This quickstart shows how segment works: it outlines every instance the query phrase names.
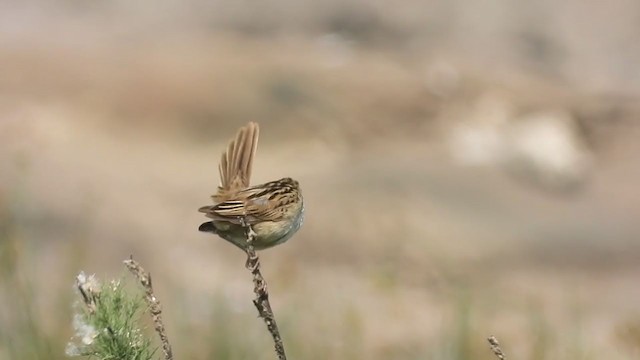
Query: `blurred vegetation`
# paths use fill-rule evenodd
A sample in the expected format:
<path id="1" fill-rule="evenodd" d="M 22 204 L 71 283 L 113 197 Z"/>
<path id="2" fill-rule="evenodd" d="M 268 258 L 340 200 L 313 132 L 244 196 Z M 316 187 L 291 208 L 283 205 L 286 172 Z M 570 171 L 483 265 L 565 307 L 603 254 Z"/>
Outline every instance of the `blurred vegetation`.
<path id="1" fill-rule="evenodd" d="M 87 275 L 82 272 L 76 277 L 76 286 L 81 299 L 75 303 L 73 316 L 74 337 L 67 345 L 65 351 L 66 355 L 72 357 L 83 357 L 103 359 L 116 359 L 149 360 L 153 358 L 157 350 L 152 347 L 150 339 L 144 332 L 142 316 L 146 305 L 141 295 L 127 293 L 121 280 L 113 280 L 104 284 L 92 275 Z"/>
<path id="2" fill-rule="evenodd" d="M 0 213 L 0 299 L 3 306 L 0 309 L 0 322 L 2 326 L 0 330 L 0 354 L 3 354 L 3 358 L 18 359 L 49 359 L 58 357 L 55 351 L 61 349 L 60 344 L 56 344 L 60 339 L 46 332 L 41 322 L 42 316 L 41 312 L 37 305 L 36 294 L 29 267 L 31 249 L 25 248 L 25 244 L 21 240 L 14 213 L 3 202 Z"/>

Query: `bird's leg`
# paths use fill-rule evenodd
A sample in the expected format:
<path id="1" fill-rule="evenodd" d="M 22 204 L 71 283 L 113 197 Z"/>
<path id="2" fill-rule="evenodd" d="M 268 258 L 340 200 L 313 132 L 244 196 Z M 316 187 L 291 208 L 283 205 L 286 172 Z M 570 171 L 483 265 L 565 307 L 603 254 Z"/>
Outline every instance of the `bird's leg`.
<path id="1" fill-rule="evenodd" d="M 253 246 L 253 242 L 257 235 L 250 225 L 246 223 L 245 217 L 241 217 L 240 220 L 241 226 L 245 227 L 247 239 L 247 245 L 245 249 L 247 256 L 247 260 L 245 264 L 246 268 L 253 272 L 259 267 L 259 260 L 258 256 L 255 251 Z"/>
<path id="2" fill-rule="evenodd" d="M 241 226 L 245 228 L 247 239 L 247 243 L 251 245 L 257 236 L 257 233 L 252 229 L 251 225 L 247 224 L 246 220 L 244 217 L 240 217 L 239 219 Z"/>
<path id="3" fill-rule="evenodd" d="M 252 244 L 256 238 L 257 236 L 257 234 L 250 225 L 247 228 L 247 242 L 250 244 Z"/>

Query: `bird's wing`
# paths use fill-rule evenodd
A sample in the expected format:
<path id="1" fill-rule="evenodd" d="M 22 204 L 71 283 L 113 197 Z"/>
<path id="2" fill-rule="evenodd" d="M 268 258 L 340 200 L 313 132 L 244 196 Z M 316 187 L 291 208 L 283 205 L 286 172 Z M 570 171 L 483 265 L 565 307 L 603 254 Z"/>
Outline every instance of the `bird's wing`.
<path id="1" fill-rule="evenodd" d="M 263 221 L 278 221 L 283 219 L 286 215 L 285 210 L 288 204 L 296 201 L 295 195 L 290 188 L 282 187 L 281 183 L 276 181 L 253 187 L 237 192 L 233 197 L 234 199 L 221 202 L 215 205 L 202 207 L 199 211 L 204 213 L 209 217 L 215 220 L 221 220 L 241 224 L 241 218 L 244 218 L 249 225 Z"/>

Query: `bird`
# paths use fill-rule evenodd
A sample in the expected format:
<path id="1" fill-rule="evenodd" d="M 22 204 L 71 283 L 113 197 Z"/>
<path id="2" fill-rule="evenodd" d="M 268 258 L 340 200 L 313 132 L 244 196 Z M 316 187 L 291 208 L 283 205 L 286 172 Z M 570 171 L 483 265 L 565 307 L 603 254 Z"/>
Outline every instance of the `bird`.
<path id="1" fill-rule="evenodd" d="M 299 182 L 289 177 L 256 185 L 250 186 L 253 160 L 257 149 L 259 134 L 259 125 L 255 122 L 251 122 L 240 128 L 223 153 L 219 165 L 220 183 L 215 194 L 211 196 L 214 204 L 201 207 L 198 211 L 213 220 L 202 223 L 199 227 L 199 231 L 215 234 L 245 251 L 249 245 L 248 234 L 253 234 L 251 244 L 255 250 L 263 250 L 283 243 L 290 239 L 302 226 L 304 218 L 304 204 Z"/>

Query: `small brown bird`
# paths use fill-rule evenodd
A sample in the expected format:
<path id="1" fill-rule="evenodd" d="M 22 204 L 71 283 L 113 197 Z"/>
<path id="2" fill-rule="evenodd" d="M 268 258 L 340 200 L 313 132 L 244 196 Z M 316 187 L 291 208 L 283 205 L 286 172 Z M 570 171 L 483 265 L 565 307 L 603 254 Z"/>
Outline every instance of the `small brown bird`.
<path id="1" fill-rule="evenodd" d="M 215 205 L 201 207 L 199 211 L 204 213 L 211 221 L 201 224 L 198 230 L 216 234 L 244 250 L 247 245 L 247 235 L 243 222 L 251 227 L 256 234 L 253 245 L 256 250 L 266 249 L 285 242 L 299 229 L 303 222 L 304 206 L 298 182 L 290 178 L 286 178 L 249 187 L 253 160 L 258 145 L 259 128 L 257 123 L 251 122 L 239 130 L 235 138 L 229 144 L 227 151 L 223 153 L 219 164 L 220 184 L 216 194 L 211 196 Z"/>

